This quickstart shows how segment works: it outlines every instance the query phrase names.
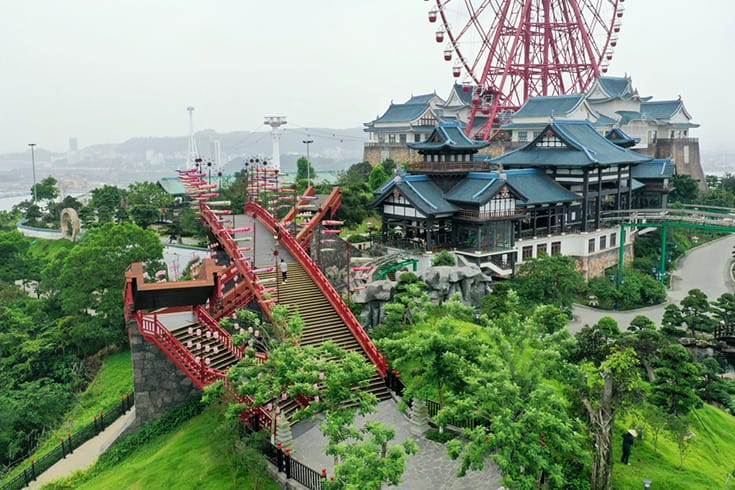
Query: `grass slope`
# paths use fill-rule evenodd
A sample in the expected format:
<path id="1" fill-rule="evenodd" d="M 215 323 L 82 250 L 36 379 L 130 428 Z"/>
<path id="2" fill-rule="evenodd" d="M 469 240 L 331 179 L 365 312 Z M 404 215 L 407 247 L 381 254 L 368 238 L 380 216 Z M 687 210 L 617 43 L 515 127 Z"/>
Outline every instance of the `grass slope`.
<path id="1" fill-rule="evenodd" d="M 104 358 L 102 367 L 85 391 L 78 394 L 75 401 L 75 405 L 69 410 L 60 426 L 48 432 L 36 451 L 27 460 L 36 459 L 47 452 L 53 447 L 59 444 L 59 440 L 93 422 L 95 416 L 101 412 L 111 408 L 120 402 L 120 397 L 132 391 L 133 387 L 132 370 L 130 351 L 127 350 L 111 354 Z M 8 474 L 8 479 L 17 474 L 30 463 L 24 462 Z"/>
<path id="2" fill-rule="evenodd" d="M 622 432 L 636 425 L 630 418 L 617 424 L 614 442 L 615 465 L 613 471 L 613 488 L 620 489 L 643 488 L 643 479 L 652 479 L 652 488 L 664 488 L 670 490 L 723 489 L 735 489 L 735 476 L 727 477 L 735 468 L 735 461 L 732 456 L 735 452 L 735 417 L 706 404 L 702 409 L 696 411 L 696 420 L 691 429 L 694 434 L 686 451 L 683 468 L 679 470 L 679 452 L 676 443 L 663 431 L 659 434 L 657 447 L 659 452 L 654 451 L 653 436 L 650 429 L 646 429 L 643 441 L 637 440 L 631 452 L 630 467 L 619 463 L 622 452 Z"/>
<path id="3" fill-rule="evenodd" d="M 248 474 L 244 465 L 239 464 L 231 448 L 229 438 L 217 431 L 222 427 L 221 412 L 210 408 L 187 422 L 173 432 L 159 437 L 139 448 L 129 457 L 121 463 L 102 471 L 92 479 L 73 488 L 88 490 L 97 489 L 104 490 L 112 488 L 141 489 L 168 488 L 180 490 L 193 489 L 200 490 L 230 488 L 241 488 L 271 490 L 280 489 L 278 485 L 258 471 Z"/>

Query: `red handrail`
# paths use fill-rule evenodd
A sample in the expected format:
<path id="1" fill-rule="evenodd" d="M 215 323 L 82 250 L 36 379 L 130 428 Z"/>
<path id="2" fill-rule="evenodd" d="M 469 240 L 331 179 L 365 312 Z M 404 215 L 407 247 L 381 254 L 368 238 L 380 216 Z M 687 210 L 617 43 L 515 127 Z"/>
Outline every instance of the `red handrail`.
<path id="1" fill-rule="evenodd" d="M 222 371 L 206 366 L 200 359 L 199 363 L 193 354 L 166 328 L 157 319 L 155 314 L 151 316 L 144 316 L 141 310 L 137 314 L 139 327 L 143 337 L 154 343 L 201 389 L 219 379 L 224 379 L 227 375 Z"/>
<path id="2" fill-rule="evenodd" d="M 263 288 L 259 287 L 256 283 L 258 276 L 252 270 L 252 268 L 247 260 L 242 260 L 245 258 L 230 234 L 225 232 L 222 224 L 218 222 L 216 216 L 205 203 L 200 203 L 200 209 L 201 217 L 217 237 L 219 243 L 223 247 L 233 263 L 239 274 L 241 280 L 252 294 L 257 300 L 266 318 L 271 322 L 271 312 L 272 306 L 270 301 L 267 301 L 262 292 Z M 242 298 L 248 298 L 250 295 L 242 295 Z M 228 310 L 236 308 L 231 306 Z"/>
<path id="3" fill-rule="evenodd" d="M 243 358 L 243 352 L 240 347 L 233 345 L 231 334 L 226 330 L 220 327 L 218 322 L 211 316 L 207 310 L 200 305 L 194 307 L 194 313 L 200 324 L 204 326 L 212 332 L 217 334 L 217 340 L 221 343 L 239 360 Z"/>
<path id="4" fill-rule="evenodd" d="M 385 358 L 378 350 L 367 335 L 361 325 L 325 276 L 305 251 L 288 232 L 279 228 L 281 244 L 291 253 L 304 268 L 321 290 L 355 337 L 367 355 L 374 364 L 384 378 L 387 370 L 387 363 Z M 252 213 L 262 221 L 265 226 L 270 228 L 273 233 L 278 223 L 266 210 L 259 205 L 251 201 L 246 204 L 246 212 Z"/>
<path id="5" fill-rule="evenodd" d="M 335 187 L 325 201 L 311 217 L 307 225 L 298 232 L 295 239 L 303 248 L 309 248 L 311 244 L 311 238 L 316 227 L 326 215 L 329 210 L 331 216 L 333 216 L 336 210 L 341 204 L 341 191 L 339 187 Z"/>

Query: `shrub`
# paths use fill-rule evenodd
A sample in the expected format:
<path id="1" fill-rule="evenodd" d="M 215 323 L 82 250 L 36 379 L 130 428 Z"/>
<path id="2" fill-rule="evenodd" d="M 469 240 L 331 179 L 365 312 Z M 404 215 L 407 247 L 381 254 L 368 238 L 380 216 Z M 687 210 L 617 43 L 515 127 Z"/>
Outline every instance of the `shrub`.
<path id="1" fill-rule="evenodd" d="M 446 250 L 442 250 L 441 252 L 434 256 L 432 263 L 433 266 L 454 266 L 457 264 L 457 260 L 455 256 L 451 253 Z"/>

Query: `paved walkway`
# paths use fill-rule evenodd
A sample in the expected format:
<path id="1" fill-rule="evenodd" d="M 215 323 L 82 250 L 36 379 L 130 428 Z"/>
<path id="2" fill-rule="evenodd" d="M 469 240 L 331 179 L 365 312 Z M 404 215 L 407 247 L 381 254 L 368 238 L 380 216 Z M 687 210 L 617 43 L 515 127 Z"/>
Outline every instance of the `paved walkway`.
<path id="1" fill-rule="evenodd" d="M 58 462 L 39 476 L 37 480 L 31 483 L 28 488 L 32 489 L 36 489 L 59 478 L 67 476 L 76 471 L 85 469 L 91 466 L 97 459 L 122 433 L 132 422 L 135 417 L 135 409 L 134 407 L 115 421 L 102 432 L 79 447 L 71 454 Z"/>
<path id="2" fill-rule="evenodd" d="M 613 311 L 601 310 L 580 305 L 575 305 L 573 313 L 573 319 L 568 326 L 572 332 L 577 332 L 586 324 L 592 325 L 605 315 L 616 319 L 621 329 L 626 329 L 632 319 L 640 314 L 646 316 L 660 326 L 664 310 L 666 305 L 672 303 L 678 304 L 687 294 L 692 289 L 698 288 L 706 294 L 711 302 L 716 300 L 722 293 L 735 291 L 735 285 L 730 275 L 733 247 L 735 243 L 735 233 L 708 243 L 691 250 L 679 260 L 677 269 L 673 271 L 672 282 L 672 287 L 668 292 L 667 303 L 635 310 L 621 311 Z"/>
<path id="3" fill-rule="evenodd" d="M 407 438 L 413 438 L 420 448 L 418 453 L 409 457 L 402 481 L 396 488 L 403 490 L 494 490 L 501 486 L 501 477 L 494 463 L 487 461 L 484 471 L 469 471 L 465 477 L 456 477 L 459 461 L 452 461 L 449 457 L 445 446 L 421 437 L 412 436 L 409 431 L 410 425 L 408 418 L 401 413 L 393 400 L 385 400 L 378 405 L 378 411 L 365 418 L 358 418 L 358 425 L 365 420 L 379 420 L 390 426 L 396 426 L 396 436 L 391 444 L 401 443 Z M 317 422 L 309 420 L 298 423 L 292 430 L 295 436 L 293 455 L 295 459 L 317 471 L 326 468 L 329 475 L 333 475 L 333 457 L 325 454 L 327 440 L 319 430 Z"/>

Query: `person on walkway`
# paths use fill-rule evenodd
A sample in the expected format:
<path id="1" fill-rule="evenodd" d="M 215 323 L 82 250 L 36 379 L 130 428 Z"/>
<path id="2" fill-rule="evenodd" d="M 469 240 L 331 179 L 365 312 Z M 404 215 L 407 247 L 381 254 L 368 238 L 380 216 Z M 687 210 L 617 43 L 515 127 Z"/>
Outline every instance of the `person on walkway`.
<path id="1" fill-rule="evenodd" d="M 287 283 L 287 271 L 288 267 L 284 259 L 281 259 L 280 264 L 280 270 L 282 275 L 282 279 L 283 283 Z"/>
<path id="2" fill-rule="evenodd" d="M 622 456 L 621 461 L 623 464 L 630 465 L 629 460 L 631 452 L 632 447 L 634 443 L 635 437 L 637 437 L 637 433 L 633 428 L 624 433 L 622 437 L 623 441 L 622 448 Z"/>

